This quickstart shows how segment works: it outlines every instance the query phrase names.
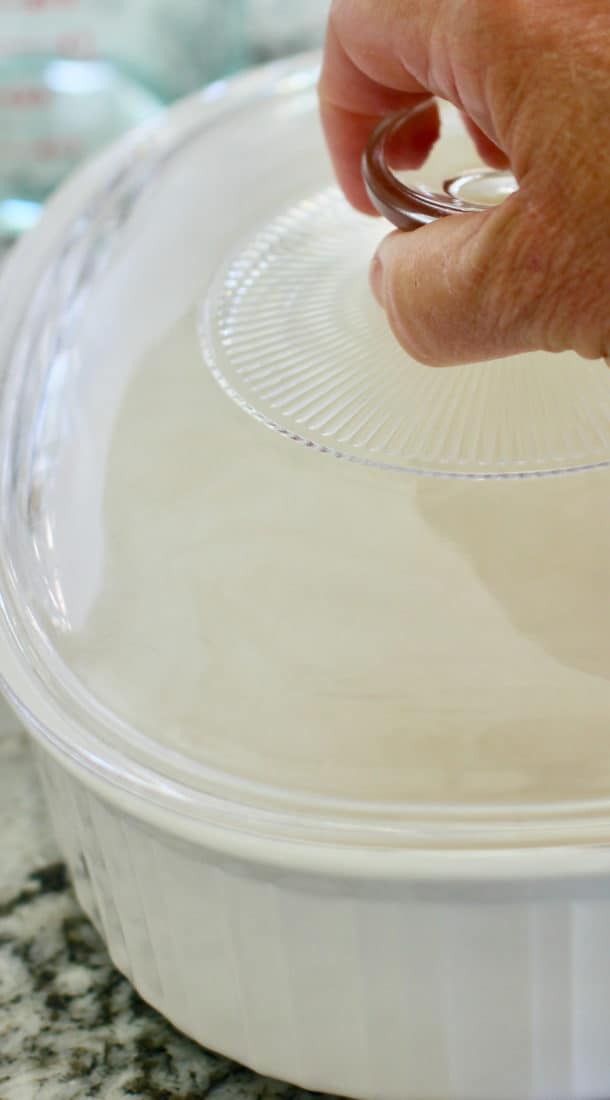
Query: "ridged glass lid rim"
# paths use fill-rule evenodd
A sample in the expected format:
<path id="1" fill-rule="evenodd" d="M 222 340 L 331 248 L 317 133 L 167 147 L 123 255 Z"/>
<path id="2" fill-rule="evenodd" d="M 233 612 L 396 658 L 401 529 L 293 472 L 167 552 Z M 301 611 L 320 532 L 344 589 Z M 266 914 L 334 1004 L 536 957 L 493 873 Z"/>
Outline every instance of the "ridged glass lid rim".
<path id="1" fill-rule="evenodd" d="M 490 806 L 371 804 L 316 797 L 303 793 L 270 789 L 193 765 L 192 759 L 162 749 L 123 724 L 83 692 L 79 693 L 58 677 L 49 676 L 49 666 L 39 657 L 33 661 L 25 648 L 10 580 L 1 562 L 0 644 L 2 648 L 0 683 L 40 740 L 77 767 L 117 789 L 184 817 L 242 832 L 296 842 L 360 848 L 429 851 L 473 851 L 603 843 L 610 841 L 610 801 L 550 805 Z M 109 181 L 113 181 L 112 199 L 116 198 L 117 167 L 128 172 L 149 142 L 156 150 L 163 140 L 167 157 L 180 148 L 189 135 L 209 122 L 205 103 L 198 99 L 177 109 L 138 138 L 119 145 L 115 158 L 104 158 L 93 188 L 90 174 L 85 185 L 57 199 L 24 251 L 8 263 L 0 284 L 9 306 L 0 338 L 0 346 L 7 360 L 17 351 L 10 334 L 26 319 L 26 301 L 44 282 L 66 243 L 68 228 L 109 197 Z M 305 70 L 302 59 L 261 71 L 256 78 L 262 96 L 271 94 L 274 83 L 279 94 L 291 81 L 294 88 L 314 87 L 316 78 L 309 56 Z M 233 106 L 240 87 L 253 95 L 252 75 L 228 85 Z M 15 392 L 10 386 L 3 391 L 0 413 L 6 421 Z M 62 227 L 55 237 L 49 257 L 52 224 Z M 14 276 L 19 286 L 19 296 L 8 293 Z M 3 475 L 7 470 L 6 444 L 2 456 Z M 129 753 L 116 744 L 120 740 L 129 744 Z"/>
<path id="2" fill-rule="evenodd" d="M 44 678 L 26 662 L 13 641 L 14 651 L 2 662 L 0 689 L 38 741 L 106 792 L 113 790 L 121 802 L 134 800 L 190 824 L 190 829 L 219 829 L 251 838 L 366 852 L 376 859 L 379 853 L 430 858 L 432 870 L 438 858 L 489 857 L 547 850 L 584 852 L 585 848 L 606 848 L 610 840 L 610 799 L 559 804 L 479 805 L 357 802 L 270 787 L 213 771 L 176 752 L 161 747 L 113 717 L 112 724 L 95 700 L 66 699 L 50 690 Z M 0 618 L 0 655 L 4 658 L 11 643 L 6 621 Z M 133 751 L 128 752 L 115 744 L 118 728 Z"/>
<path id="3" fill-rule="evenodd" d="M 329 456 L 395 474 L 477 480 L 539 478 L 610 466 L 610 375 L 603 361 L 587 361 L 572 353 L 541 352 L 440 369 L 422 366 L 401 349 L 372 300 L 367 278 L 368 267 L 380 235 L 391 230 L 390 224 L 358 214 L 349 207 L 337 187 L 327 187 L 298 198 L 293 196 L 228 255 L 211 286 L 205 287 L 200 308 L 200 333 L 203 357 L 225 393 L 246 413 L 293 442 L 313 448 Z M 425 168 L 409 177 L 451 176 L 463 169 L 471 154 L 461 115 L 450 103 L 439 104 L 442 132 Z M 456 214 L 474 208 L 455 199 L 445 205 Z M 427 202 L 442 202 L 440 192 L 420 190 Z"/>

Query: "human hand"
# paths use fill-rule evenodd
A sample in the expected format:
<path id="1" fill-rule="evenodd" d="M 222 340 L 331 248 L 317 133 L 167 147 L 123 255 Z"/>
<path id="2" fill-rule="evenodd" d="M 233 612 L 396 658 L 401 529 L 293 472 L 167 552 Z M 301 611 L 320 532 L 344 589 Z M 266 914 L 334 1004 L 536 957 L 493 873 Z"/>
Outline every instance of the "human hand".
<path id="1" fill-rule="evenodd" d="M 373 214 L 361 177 L 361 154 L 378 120 L 433 93 L 452 102 L 463 111 L 480 153 L 492 166 L 510 165 L 520 190 L 489 211 L 445 217 L 412 233 L 393 233 L 385 239 L 372 263 L 371 282 L 399 341 L 415 358 L 432 365 L 445 365 L 540 349 L 555 351 L 571 349 L 590 359 L 610 353 L 610 19 L 608 0 L 334 0 L 331 9 L 319 88 L 322 121 L 339 182 L 353 206 Z M 418 168 L 438 137 L 438 118 L 434 108 L 423 112 L 401 143 L 401 164 Z"/>

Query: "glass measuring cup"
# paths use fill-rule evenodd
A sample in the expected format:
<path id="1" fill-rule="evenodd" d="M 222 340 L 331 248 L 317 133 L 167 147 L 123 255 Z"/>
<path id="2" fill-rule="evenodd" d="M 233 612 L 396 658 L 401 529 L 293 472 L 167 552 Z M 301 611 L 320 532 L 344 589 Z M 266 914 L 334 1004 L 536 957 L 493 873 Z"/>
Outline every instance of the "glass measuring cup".
<path id="1" fill-rule="evenodd" d="M 123 132 L 150 117 L 165 103 L 237 67 L 242 60 L 241 0 L 223 4 L 213 0 L 181 0 L 178 6 L 159 0 L 0 0 L 0 247 L 7 244 L 36 221 L 43 200 L 79 162 Z"/>
<path id="2" fill-rule="evenodd" d="M 247 0 L 244 16 L 249 62 L 254 64 L 321 46 L 331 0 L 307 0 L 306 4 L 297 0 Z"/>

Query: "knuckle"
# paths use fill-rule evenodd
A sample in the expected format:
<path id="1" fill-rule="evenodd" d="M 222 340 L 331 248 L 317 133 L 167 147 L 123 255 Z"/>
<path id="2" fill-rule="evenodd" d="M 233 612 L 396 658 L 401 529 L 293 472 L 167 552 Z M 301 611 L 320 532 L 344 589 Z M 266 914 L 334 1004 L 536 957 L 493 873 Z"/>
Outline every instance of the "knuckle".
<path id="1" fill-rule="evenodd" d="M 524 214 L 522 199 L 515 197 L 514 201 L 507 200 L 489 214 L 482 230 L 473 242 L 465 274 L 468 284 L 465 295 L 470 307 L 475 329 L 489 334 L 490 342 L 499 346 L 513 346 L 517 351 L 521 342 L 528 342 L 538 321 L 541 301 L 547 293 L 550 261 L 549 251 L 540 233 Z"/>

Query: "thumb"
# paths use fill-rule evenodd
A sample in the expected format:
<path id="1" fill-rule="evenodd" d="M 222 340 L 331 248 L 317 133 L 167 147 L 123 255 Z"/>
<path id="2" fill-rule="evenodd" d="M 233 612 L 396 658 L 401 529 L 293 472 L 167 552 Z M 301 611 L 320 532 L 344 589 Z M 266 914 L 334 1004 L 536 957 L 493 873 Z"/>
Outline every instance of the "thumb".
<path id="1" fill-rule="evenodd" d="M 382 242 L 372 263 L 371 278 L 373 289 L 399 342 L 416 360 L 435 367 L 489 359 L 547 346 L 548 319 L 556 310 L 553 279 L 548 276 L 552 255 L 526 215 L 518 194 L 486 212 L 447 216 L 412 232 L 394 232 Z"/>

